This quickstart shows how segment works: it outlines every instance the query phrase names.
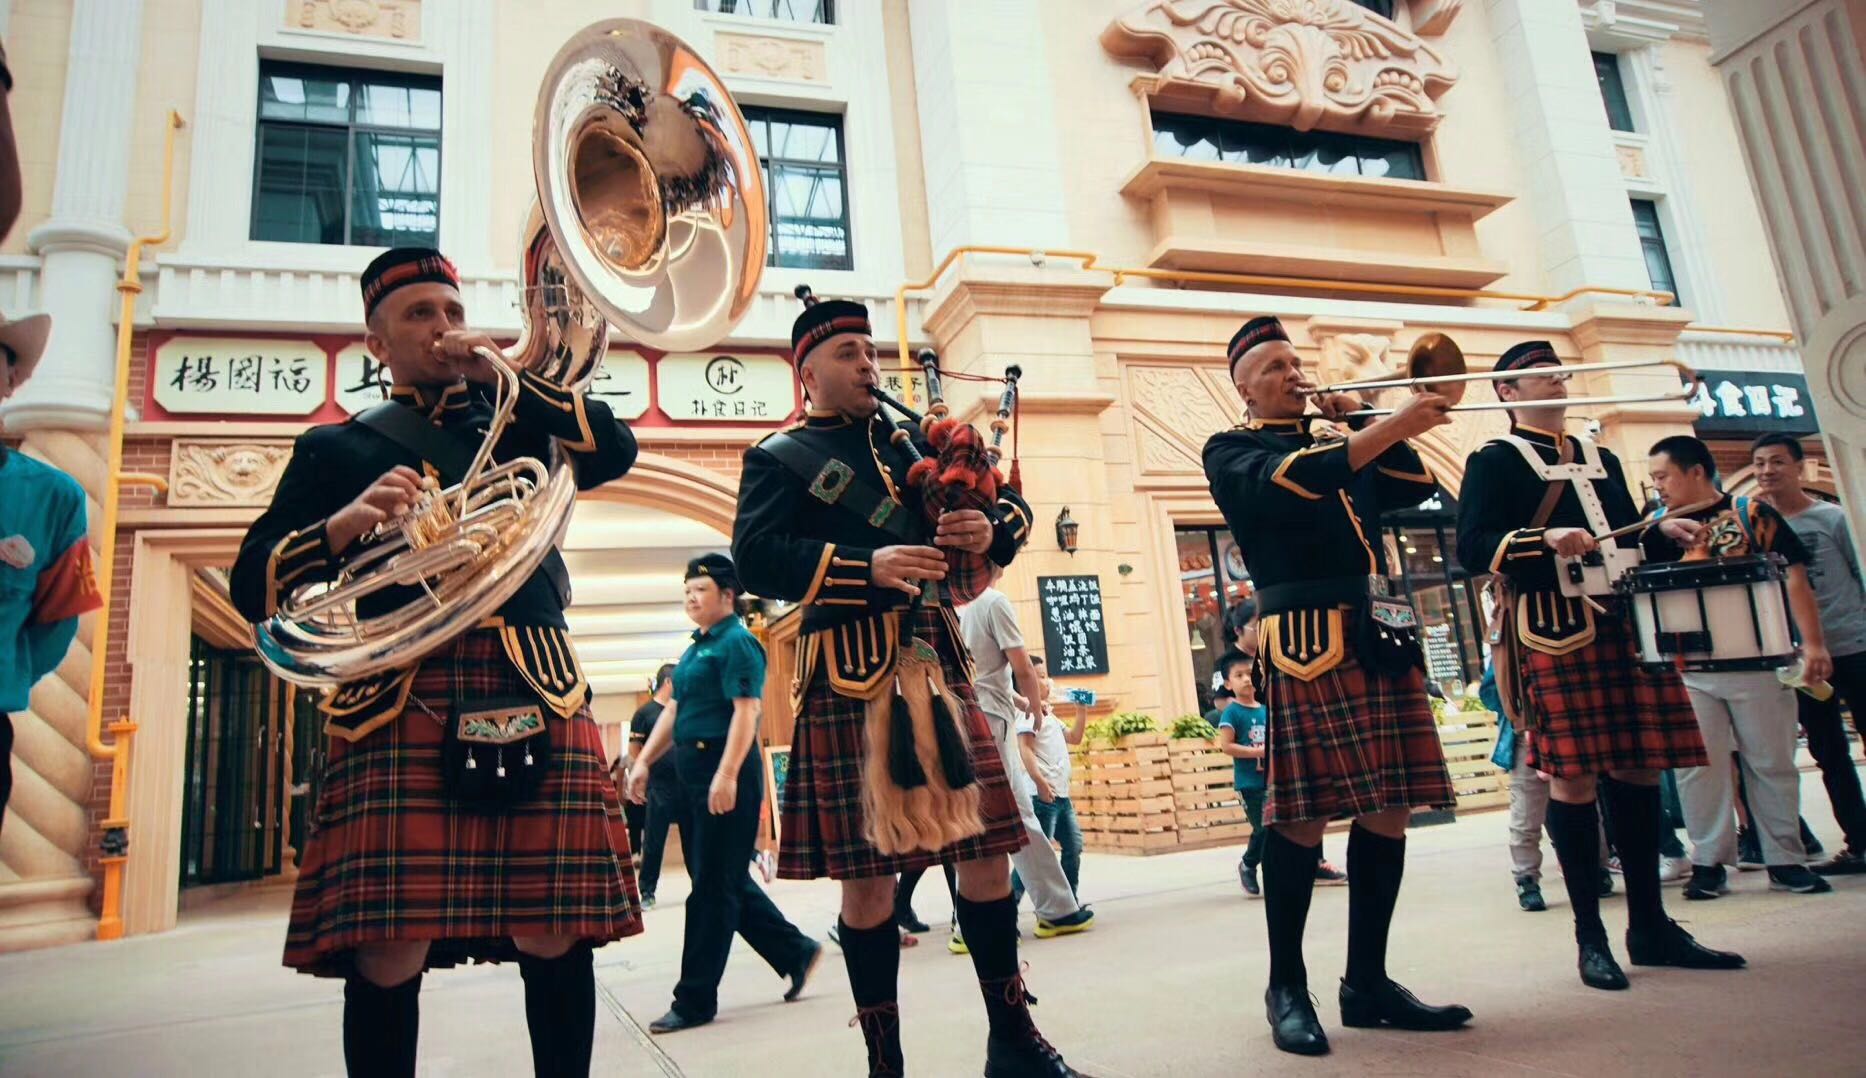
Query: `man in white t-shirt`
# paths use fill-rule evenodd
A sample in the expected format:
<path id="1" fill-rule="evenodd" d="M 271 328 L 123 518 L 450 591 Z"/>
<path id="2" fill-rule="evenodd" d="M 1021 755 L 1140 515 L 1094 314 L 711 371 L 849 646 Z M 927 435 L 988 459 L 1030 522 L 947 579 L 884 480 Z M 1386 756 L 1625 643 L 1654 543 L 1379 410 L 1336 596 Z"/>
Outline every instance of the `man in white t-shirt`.
<path id="1" fill-rule="evenodd" d="M 1078 705 L 1074 725 L 1066 730 L 1050 705 L 1054 688 L 1041 655 L 1030 655 L 1031 662 L 1039 677 L 1041 698 L 1035 707 L 1018 717 L 1016 729 L 1021 760 L 1031 785 L 1034 813 L 1044 834 L 1060 846 L 1060 865 L 1073 894 L 1079 898 L 1079 869 L 1084 840 L 1070 797 L 1071 765 L 1069 746 L 1081 743 L 1085 732 L 1087 709 Z M 1014 893 L 1020 882 L 1014 877 Z"/>
<path id="2" fill-rule="evenodd" d="M 1022 760 L 1013 743 L 1018 697 L 1038 701 L 1042 694 L 1010 600 L 995 587 L 1002 575 L 1002 567 L 992 565 L 990 586 L 961 610 L 962 638 L 973 660 L 976 673 L 974 685 L 980 707 L 985 712 L 1011 783 L 1029 841 L 1011 857 L 1014 869 L 1030 893 L 1038 918 L 1036 933 L 1041 939 L 1087 930 L 1094 913 L 1077 902 L 1057 856 L 1034 814 L 1030 782 L 1023 775 Z"/>

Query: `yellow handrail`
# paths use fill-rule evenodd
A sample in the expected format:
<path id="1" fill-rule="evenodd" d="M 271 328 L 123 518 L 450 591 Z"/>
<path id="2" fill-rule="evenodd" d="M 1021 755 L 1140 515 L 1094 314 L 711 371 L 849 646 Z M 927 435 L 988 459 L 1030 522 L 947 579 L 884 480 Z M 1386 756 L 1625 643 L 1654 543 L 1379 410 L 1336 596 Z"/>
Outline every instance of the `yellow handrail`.
<path id="1" fill-rule="evenodd" d="M 117 338 L 116 384 L 107 442 L 107 481 L 102 494 L 103 519 L 99 542 L 99 591 L 103 606 L 93 638 L 86 747 L 94 758 L 113 762 L 109 811 L 102 824 L 104 885 L 97 936 L 101 940 L 119 939 L 124 932 L 121 918 L 122 876 L 127 857 L 129 826 L 127 800 L 130 748 L 137 725 L 127 720 L 110 724 L 111 743 L 102 741 L 105 680 L 110 634 L 110 612 L 119 507 L 119 486 L 125 482 L 167 486 L 158 476 L 122 472 L 125 411 L 128 397 L 136 297 L 141 293 L 140 266 L 144 247 L 165 244 L 171 235 L 173 173 L 176 132 L 186 123 L 178 112 L 172 109 L 167 116 L 163 170 L 162 225 L 157 234 L 137 237 L 128 247 L 123 278 L 116 284 L 121 300 Z"/>
<path id="2" fill-rule="evenodd" d="M 957 260 L 966 254 L 990 254 L 1079 261 L 1081 269 L 1109 273 L 1118 287 L 1129 277 L 1182 282 L 1307 289 L 1364 294 L 1400 295 L 1446 299 L 1482 299 L 1518 302 L 1526 312 L 1545 310 L 1582 295 L 1606 295 L 1650 300 L 1658 305 L 1667 305 L 1675 298 L 1670 292 L 1590 286 L 1579 288 L 1557 297 L 1482 289 L 1338 280 L 1322 278 L 1132 267 L 1103 266 L 1095 252 L 986 245 L 967 245 L 954 248 L 925 280 L 903 283 L 895 292 L 899 360 L 904 371 L 908 370 L 908 323 L 905 301 L 908 293 L 931 290 Z M 1793 335 L 1783 331 L 1692 326 L 1686 328 L 1709 332 L 1765 336 L 1793 342 Z M 910 378 L 904 391 L 906 402 L 914 404 L 914 395 Z"/>

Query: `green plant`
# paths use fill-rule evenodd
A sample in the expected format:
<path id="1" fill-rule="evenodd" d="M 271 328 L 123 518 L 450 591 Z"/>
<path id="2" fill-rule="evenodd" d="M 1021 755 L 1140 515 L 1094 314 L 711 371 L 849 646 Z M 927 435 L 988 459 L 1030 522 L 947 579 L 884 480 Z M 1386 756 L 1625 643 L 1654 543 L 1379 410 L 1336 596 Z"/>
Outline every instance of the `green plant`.
<path id="1" fill-rule="evenodd" d="M 1111 733 L 1118 738 L 1126 735 L 1159 731 L 1159 725 L 1151 716 L 1137 712 L 1128 712 L 1115 715 L 1111 721 Z"/>
<path id="2" fill-rule="evenodd" d="M 1169 737 L 1173 739 L 1194 739 L 1211 740 L 1216 737 L 1216 729 L 1200 715 L 1186 714 L 1175 720 L 1169 730 Z"/>
<path id="3" fill-rule="evenodd" d="M 1084 744 L 1098 744 L 1111 746 L 1115 740 L 1112 718 L 1099 720 L 1086 724 L 1084 731 Z"/>

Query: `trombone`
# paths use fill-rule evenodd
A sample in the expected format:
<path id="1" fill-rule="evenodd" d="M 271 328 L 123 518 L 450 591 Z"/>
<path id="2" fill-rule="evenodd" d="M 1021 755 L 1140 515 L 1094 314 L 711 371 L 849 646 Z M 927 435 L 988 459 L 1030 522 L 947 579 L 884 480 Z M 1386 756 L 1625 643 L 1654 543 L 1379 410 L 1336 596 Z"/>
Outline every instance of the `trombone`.
<path id="1" fill-rule="evenodd" d="M 1459 404 L 1471 382 L 1508 380 L 1531 375 L 1521 371 L 1470 372 L 1461 349 L 1451 338 L 1441 333 L 1427 333 L 1409 349 L 1405 376 L 1337 383 L 1305 390 L 1307 396 L 1404 388 L 1416 390 L 1432 386 L 1444 386 L 1443 394 L 1453 402 L 1448 411 L 1467 412 L 1502 410 L 1522 406 L 1502 401 Z M 1545 375 L 1566 378 L 1579 374 L 1649 367 L 1671 367 L 1686 379 L 1677 392 L 1569 398 L 1560 403 L 1565 407 L 1689 400 L 1702 381 L 1694 369 L 1674 359 L 1600 362 L 1552 369 Z M 1394 408 L 1368 408 L 1346 413 L 1347 417 L 1371 417 L 1392 414 Z"/>

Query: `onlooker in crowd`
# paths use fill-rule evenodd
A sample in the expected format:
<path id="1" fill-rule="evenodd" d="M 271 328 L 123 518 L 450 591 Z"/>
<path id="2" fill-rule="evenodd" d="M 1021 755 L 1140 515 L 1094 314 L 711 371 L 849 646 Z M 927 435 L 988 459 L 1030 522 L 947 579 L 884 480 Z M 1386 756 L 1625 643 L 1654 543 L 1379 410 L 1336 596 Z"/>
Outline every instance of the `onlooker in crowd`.
<path id="1" fill-rule="evenodd" d="M 1805 866 L 1806 850 L 1798 831 L 1800 774 L 1795 764 L 1797 713 L 1794 692 L 1780 683 L 1772 671 L 1686 671 L 1683 676 L 1709 757 L 1707 766 L 1678 769 L 1677 778 L 1692 847 L 1693 877 L 1686 890 L 1687 899 L 1713 899 L 1727 890 L 1725 866 L 1739 861 L 1734 820 L 1736 795 L 1729 755 L 1736 751 L 1743 769 L 1772 889 L 1812 895 L 1832 888 Z M 1648 562 L 1690 561 L 1775 553 L 1787 562 L 1787 597 L 1801 636 L 1803 661 L 1811 678 L 1822 679 L 1832 672 L 1816 601 L 1808 579 L 1809 552 L 1778 512 L 1763 502 L 1721 493 L 1714 480 L 1715 466 L 1708 447 L 1694 436 L 1678 435 L 1659 440 L 1650 451 L 1648 471 L 1667 512 L 1642 537 Z"/>
<path id="2" fill-rule="evenodd" d="M 960 611 L 962 639 L 975 664 L 975 691 L 996 740 L 1029 841 L 1011 857 L 1015 872 L 1030 892 L 1037 915 L 1036 935 L 1045 938 L 1083 931 L 1089 928 L 1095 914 L 1078 903 L 1056 853 L 1037 820 L 1019 752 L 1014 748 L 1016 706 L 1014 695 L 1036 702 L 1043 694 L 1010 601 L 996 586 L 1004 570 L 994 563 L 990 569 L 990 585 Z"/>
<path id="3" fill-rule="evenodd" d="M 1204 713 L 1204 720 L 1215 728 L 1224 712 L 1235 699 L 1235 693 L 1227 683 L 1221 683 L 1219 687 L 1212 692 L 1213 707 Z M 1225 672 L 1220 668 L 1215 670 L 1216 675 L 1223 678 Z"/>
<path id="4" fill-rule="evenodd" d="M 1797 692 L 1798 716 L 1810 750 L 1819 767 L 1846 845 L 1828 860 L 1813 867 L 1822 876 L 1866 873 L 1866 802 L 1848 744 L 1841 713 L 1841 700 L 1851 709 L 1856 729 L 1866 735 L 1866 589 L 1845 512 L 1836 505 L 1810 497 L 1802 487 L 1804 451 L 1800 441 L 1785 434 L 1768 434 L 1756 440 L 1751 451 L 1760 496 L 1784 517 L 1809 554 L 1808 576 L 1815 593 L 1833 669 L 1830 679 L 1835 692 L 1826 702 Z"/>
<path id="5" fill-rule="evenodd" d="M 674 754 L 668 753 L 650 767 L 646 804 L 634 806 L 641 811 L 644 821 L 641 827 L 641 864 L 638 874 L 642 909 L 652 908 L 656 902 L 656 891 L 663 864 L 669 829 L 680 825 L 689 809 L 689 803 L 676 772 Z M 673 696 L 674 686 L 672 680 L 675 664 L 667 663 L 656 672 L 652 697 L 637 709 L 630 723 L 630 759 L 639 758 L 656 722 Z M 691 855 L 683 848 L 683 858 Z"/>
<path id="6" fill-rule="evenodd" d="M 1083 838 L 1070 795 L 1072 768 L 1068 746 L 1080 744 L 1085 734 L 1087 708 L 1078 707 L 1074 725 L 1065 731 L 1050 702 L 1054 688 L 1042 656 L 1033 653 L 1030 660 L 1038 675 L 1042 696 L 1033 708 L 1018 718 L 1017 731 L 1021 761 L 1033 787 L 1034 800 L 1032 808 L 1043 833 L 1060 846 L 1059 863 L 1073 893 L 1079 898 L 1079 875 Z M 1014 894 L 1022 896 L 1021 880 L 1013 873 Z"/>
<path id="7" fill-rule="evenodd" d="M 87 533 L 85 492 L 71 476 L 0 444 L 0 600 L 0 702 L 0 825 L 11 793 L 12 714 L 27 709 L 32 686 L 58 666 L 76 635 L 78 616 L 101 606 Z M 44 351 L 51 324 L 49 316 L 37 315 L 10 322 L 0 315 L 0 402 L 30 377 Z"/>
<path id="8" fill-rule="evenodd" d="M 1236 698 L 1225 710 L 1217 724 L 1219 749 L 1234 759 L 1234 782 L 1251 828 L 1250 839 L 1238 866 L 1240 884 L 1248 895 L 1256 898 L 1262 894 L 1257 874 L 1267 831 L 1261 823 L 1266 787 L 1267 709 L 1257 699 L 1251 679 L 1252 658 L 1240 651 L 1230 651 L 1220 658 L 1219 667 Z"/>
<path id="9" fill-rule="evenodd" d="M 1548 777 L 1528 765 L 1527 732 L 1512 729 L 1509 743 L 1496 759 L 1509 761 L 1510 860 L 1520 908 L 1527 912 L 1542 912 L 1548 908 L 1540 883 L 1543 858 L 1541 839 L 1546 823 L 1551 790 Z M 1503 712 L 1493 665 L 1487 662 L 1478 697 L 1487 709 L 1501 718 Z M 1610 854 L 1604 824 L 1600 829 L 1600 868 L 1599 893 L 1602 897 L 1613 894 L 1615 886 L 1609 867 Z M 1661 869 L 1661 879 L 1678 879 L 1689 870 L 1680 859 L 1667 861 Z"/>
<path id="10" fill-rule="evenodd" d="M 1255 661 L 1258 654 L 1258 636 L 1259 620 L 1257 603 L 1253 598 L 1245 597 L 1233 604 L 1226 612 L 1225 623 L 1230 642 L 1235 649 Z M 1316 847 L 1317 863 L 1315 873 L 1316 886 L 1345 886 L 1349 880 L 1346 874 L 1324 857 L 1325 840 Z M 1208 716 L 1208 720 L 1215 728 L 1218 724 Z"/>

